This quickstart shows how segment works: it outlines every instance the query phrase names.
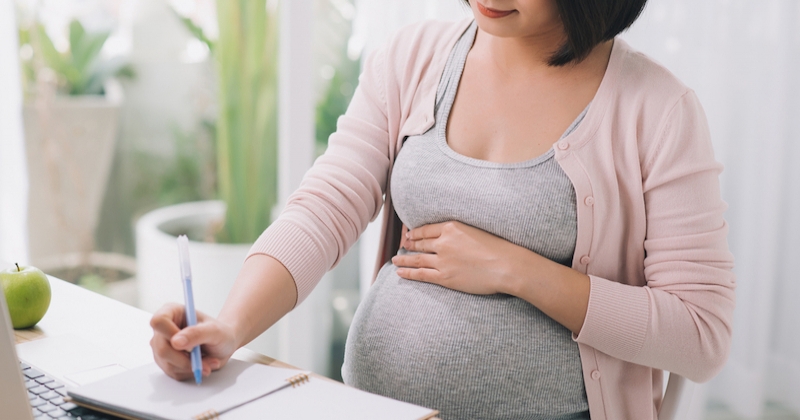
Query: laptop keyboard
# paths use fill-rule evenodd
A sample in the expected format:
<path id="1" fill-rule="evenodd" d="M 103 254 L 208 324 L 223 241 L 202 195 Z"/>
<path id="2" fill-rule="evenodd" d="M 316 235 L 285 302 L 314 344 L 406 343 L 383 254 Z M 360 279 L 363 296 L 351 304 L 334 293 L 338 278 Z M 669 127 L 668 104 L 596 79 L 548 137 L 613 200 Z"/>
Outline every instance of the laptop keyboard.
<path id="1" fill-rule="evenodd" d="M 20 362 L 34 419 L 46 420 L 50 419 L 81 420 L 113 420 L 119 418 L 110 415 L 81 407 L 65 400 L 67 393 L 65 385 L 24 363 Z"/>

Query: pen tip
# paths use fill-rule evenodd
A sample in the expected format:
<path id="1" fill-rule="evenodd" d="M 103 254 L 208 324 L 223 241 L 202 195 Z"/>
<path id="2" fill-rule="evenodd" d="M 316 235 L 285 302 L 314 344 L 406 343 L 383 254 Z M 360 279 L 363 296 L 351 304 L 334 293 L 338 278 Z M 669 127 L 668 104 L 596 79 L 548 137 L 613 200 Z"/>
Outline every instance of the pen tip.
<path id="1" fill-rule="evenodd" d="M 201 371 L 197 370 L 195 370 L 194 373 L 195 380 L 197 385 L 201 384 L 202 380 L 202 375 Z"/>

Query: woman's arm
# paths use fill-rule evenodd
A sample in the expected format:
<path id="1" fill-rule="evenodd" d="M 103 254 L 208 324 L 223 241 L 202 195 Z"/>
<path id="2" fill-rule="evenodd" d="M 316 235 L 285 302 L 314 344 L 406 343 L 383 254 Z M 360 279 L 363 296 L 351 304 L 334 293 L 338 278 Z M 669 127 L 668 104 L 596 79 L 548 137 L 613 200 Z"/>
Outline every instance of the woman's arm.
<path id="1" fill-rule="evenodd" d="M 276 322 L 307 296 L 325 272 L 336 264 L 380 210 L 388 176 L 390 146 L 384 84 L 385 50 L 378 50 L 365 60 L 365 67 L 346 114 L 339 118 L 336 132 L 331 135 L 327 151 L 306 174 L 299 189 L 291 195 L 281 215 L 261 236 L 253 246 L 217 320 L 198 312 L 198 326 L 181 330 L 184 325 L 183 305 L 171 304 L 160 309 L 151 320 L 154 336 L 151 342 L 156 362 L 170 377 L 183 380 L 192 376 L 186 351 L 201 344 L 205 375 L 224 365 L 236 349 L 252 340 Z"/>
<path id="2" fill-rule="evenodd" d="M 270 256 L 262 255 L 255 255 L 246 260 L 219 315 L 218 320 L 232 327 L 235 339 L 236 348 L 243 346 L 254 339 L 278 321 L 294 307 L 297 299 L 297 289 L 290 273 L 280 262 Z"/>
<path id="3" fill-rule="evenodd" d="M 642 268 L 646 284 L 642 287 L 623 284 L 625 279 L 591 272 L 592 291 L 585 321 L 577 341 L 623 360 L 676 373 L 697 382 L 707 382 L 723 368 L 730 350 L 735 293 L 734 261 L 727 242 L 728 226 L 723 217 L 727 207 L 721 196 L 719 177 L 723 167 L 716 161 L 704 112 L 694 92 L 686 91 L 669 109 L 655 138 L 644 140 L 640 149 L 642 187 L 646 220 L 646 235 L 641 245 L 645 251 Z M 623 308 L 618 302 L 626 302 Z"/>
<path id="4" fill-rule="evenodd" d="M 155 361 L 168 375 L 178 380 L 185 380 L 193 377 L 188 352 L 197 345 L 201 346 L 203 357 L 203 376 L 225 365 L 235 350 L 251 341 L 281 318 L 294 307 L 297 297 L 297 291 L 292 277 L 283 265 L 272 257 L 261 255 L 256 255 L 246 260 L 217 320 L 198 311 L 198 325 L 186 328 L 184 305 L 169 304 L 159 309 L 150 320 L 154 333 L 151 343 Z"/>
<path id="5" fill-rule="evenodd" d="M 577 335 L 580 333 L 586 314 L 589 300 L 591 284 L 589 276 L 573 269 L 554 262 L 523 247 L 516 246 L 508 251 L 510 264 L 509 272 L 512 277 L 501 289 L 505 293 L 521 298 L 530 303 Z M 536 271 L 530 268 L 537 267 Z"/>
<path id="6" fill-rule="evenodd" d="M 251 249 L 248 258 L 258 255 L 269 255 L 282 263 L 292 276 L 297 287 L 297 305 L 307 297 L 325 273 L 337 264 L 366 228 L 369 222 L 377 217 L 383 204 L 391 161 L 390 153 L 394 145 L 390 139 L 389 116 L 385 94 L 385 49 L 379 49 L 367 57 L 356 90 L 345 114 L 338 119 L 336 131 L 330 136 L 326 152 L 316 160 L 312 168 L 305 174 L 300 186 L 289 198 L 279 218 L 260 236 Z"/>

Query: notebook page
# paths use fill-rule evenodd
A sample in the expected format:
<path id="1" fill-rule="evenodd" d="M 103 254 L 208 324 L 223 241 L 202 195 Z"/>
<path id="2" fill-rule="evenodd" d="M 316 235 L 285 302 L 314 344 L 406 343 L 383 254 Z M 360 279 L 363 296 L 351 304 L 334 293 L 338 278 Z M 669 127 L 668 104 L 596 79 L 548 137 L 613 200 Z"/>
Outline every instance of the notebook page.
<path id="1" fill-rule="evenodd" d="M 201 385 L 197 385 L 192 381 L 179 382 L 169 377 L 154 363 L 69 391 L 71 396 L 104 408 L 111 408 L 113 411 L 150 419 L 187 419 L 211 409 L 220 411 L 268 393 L 285 385 L 288 378 L 300 372 L 295 370 L 278 368 L 231 359 L 225 367 L 204 378 Z"/>
<path id="2" fill-rule="evenodd" d="M 307 420 L 316 420 L 320 419 L 333 420 L 343 419 L 352 420 L 412 420 L 432 417 L 437 411 L 373 394 L 315 377 L 311 377 L 309 381 L 294 388 L 288 388 L 233 410 L 221 416 L 221 420 L 278 419 Z"/>

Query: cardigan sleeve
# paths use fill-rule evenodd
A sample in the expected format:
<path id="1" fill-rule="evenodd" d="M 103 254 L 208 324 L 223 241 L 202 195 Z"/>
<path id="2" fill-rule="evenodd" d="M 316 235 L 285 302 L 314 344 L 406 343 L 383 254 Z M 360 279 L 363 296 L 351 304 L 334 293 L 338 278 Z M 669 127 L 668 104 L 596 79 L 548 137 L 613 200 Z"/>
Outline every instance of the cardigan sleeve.
<path id="1" fill-rule="evenodd" d="M 383 203 L 390 163 L 385 76 L 385 49 L 379 49 L 366 58 L 357 88 L 345 114 L 338 119 L 336 132 L 330 136 L 327 150 L 305 175 L 299 189 L 291 195 L 279 217 L 262 234 L 253 245 L 247 257 L 258 254 L 269 255 L 281 262 L 293 276 L 298 292 L 297 305 L 309 295 L 326 271 L 335 266 L 355 242 L 370 221 L 376 218 Z"/>
<path id="2" fill-rule="evenodd" d="M 731 327 L 735 297 L 734 292 L 733 257 L 728 248 L 727 239 L 728 226 L 722 216 L 727 206 L 721 199 L 719 180 L 722 165 L 715 161 L 704 112 L 693 91 L 688 91 L 675 103 L 662 124 L 660 141 L 651 146 L 642 163 L 642 181 L 646 219 L 644 271 L 645 287 L 629 285 L 592 276 L 589 303 L 583 327 L 576 340 L 619 359 L 676 373 L 697 382 L 709 381 L 726 363 L 731 341 Z M 620 302 L 626 302 L 623 310 Z"/>

